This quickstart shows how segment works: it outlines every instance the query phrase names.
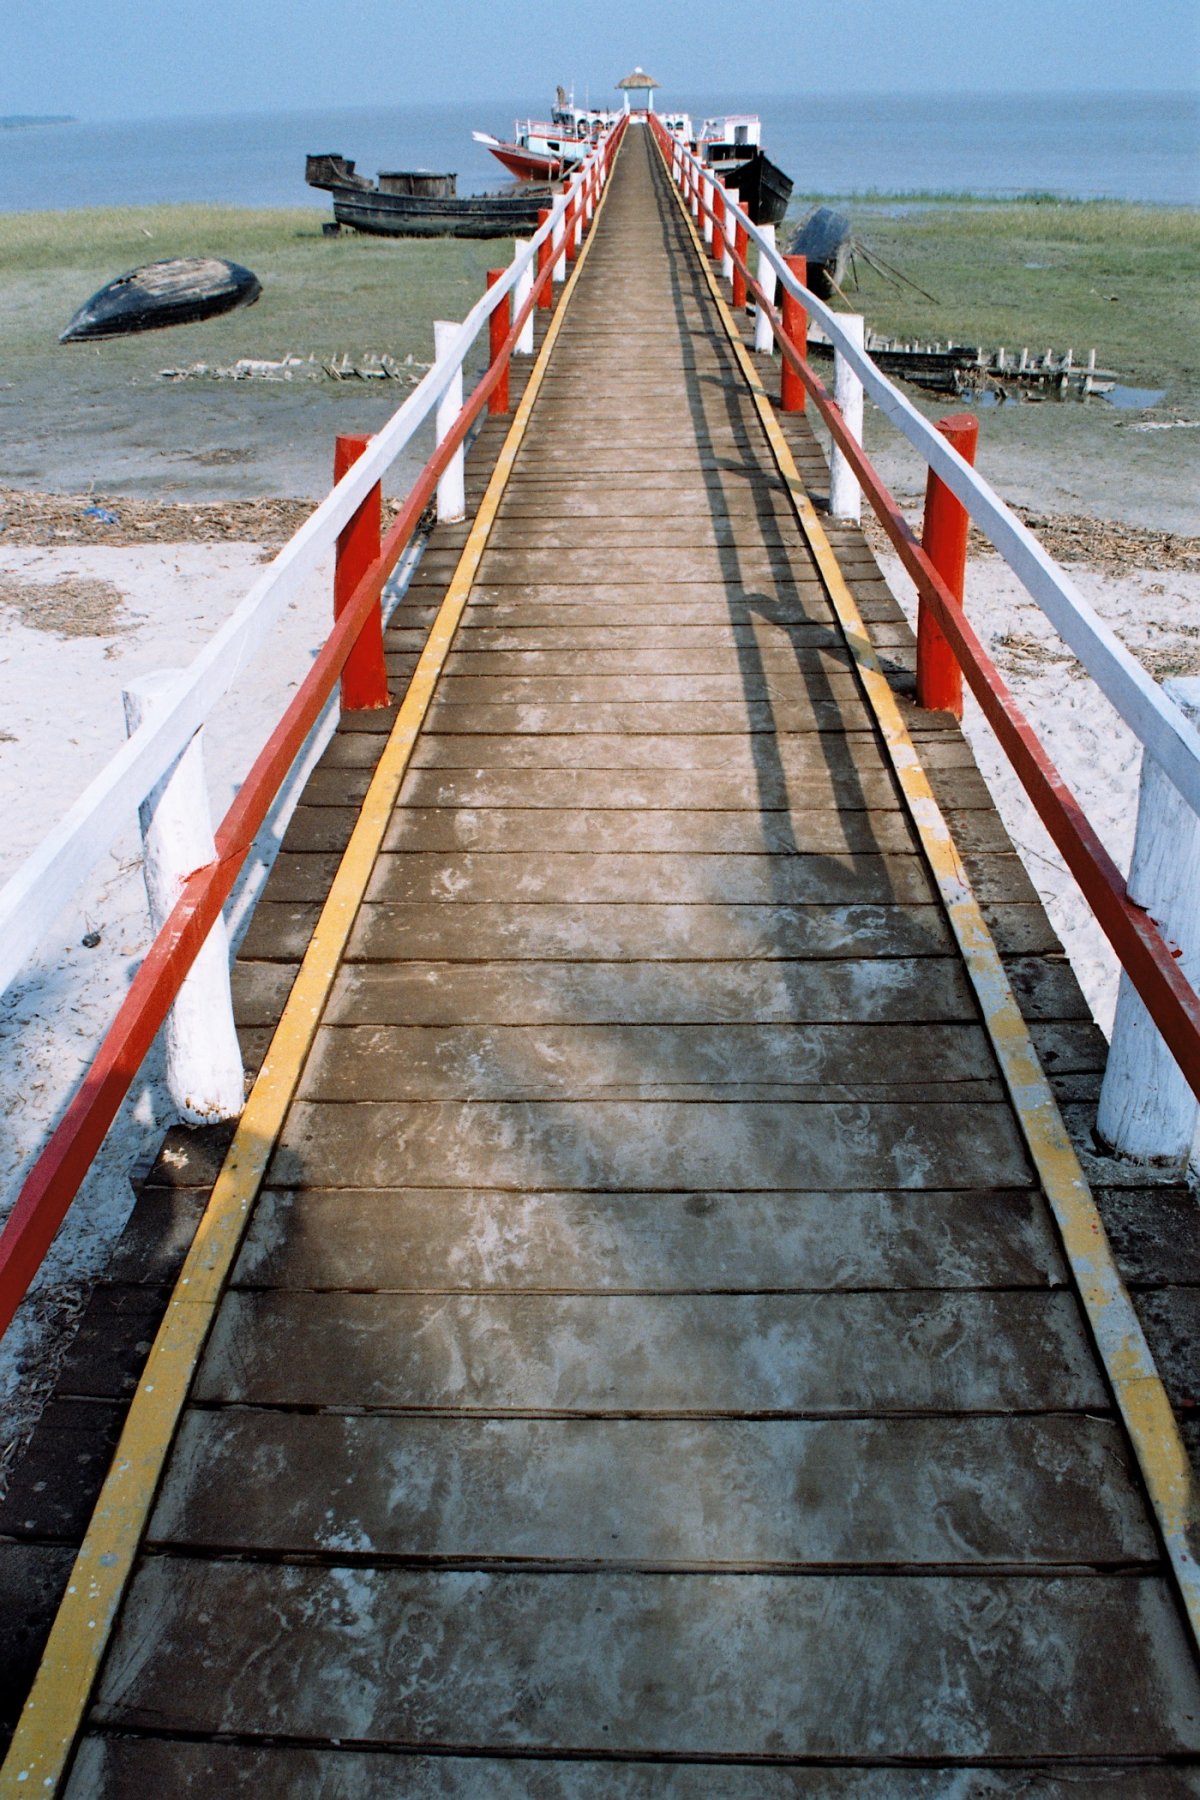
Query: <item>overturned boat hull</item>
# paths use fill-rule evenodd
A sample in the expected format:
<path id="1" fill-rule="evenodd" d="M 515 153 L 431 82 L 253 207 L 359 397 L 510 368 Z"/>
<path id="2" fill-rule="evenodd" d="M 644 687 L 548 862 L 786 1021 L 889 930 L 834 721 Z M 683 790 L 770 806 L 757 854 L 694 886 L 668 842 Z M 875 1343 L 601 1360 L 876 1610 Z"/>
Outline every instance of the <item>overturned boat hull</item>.
<path id="1" fill-rule="evenodd" d="M 129 334 L 198 321 L 256 302 L 262 292 L 257 277 L 244 266 L 214 256 L 165 259 L 129 271 L 105 285 L 76 313 L 60 337 L 60 342 L 84 341 Z"/>
<path id="2" fill-rule="evenodd" d="M 713 165 L 722 176 L 726 186 L 737 191 L 740 203 L 755 224 L 779 225 L 784 218 L 793 188 L 793 181 L 760 149 L 755 149 L 748 158 L 742 153 L 742 160 L 717 160 Z"/>

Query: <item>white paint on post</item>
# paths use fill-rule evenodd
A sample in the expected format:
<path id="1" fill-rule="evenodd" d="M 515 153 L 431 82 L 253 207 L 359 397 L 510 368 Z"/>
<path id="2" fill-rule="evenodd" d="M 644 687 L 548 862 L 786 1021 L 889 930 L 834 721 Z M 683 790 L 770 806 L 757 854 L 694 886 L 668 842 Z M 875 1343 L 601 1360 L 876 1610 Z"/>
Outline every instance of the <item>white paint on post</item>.
<path id="1" fill-rule="evenodd" d="M 437 517 L 439 522 L 453 523 L 465 518 L 465 449 L 460 445 L 439 480 L 437 488 Z M 436 441 L 440 444 L 448 434 L 463 407 L 463 375 L 460 361 L 436 408 Z M 461 328 L 456 322 L 434 321 L 435 361 L 448 352 Z"/>
<path id="2" fill-rule="evenodd" d="M 1180 1169 L 1187 1161 L 1195 1138 L 1199 1105 L 1127 975 L 1122 971 L 1111 1044 L 1099 1104 L 1097 1126 L 1100 1136 L 1117 1152 L 1136 1160 Z M 1143 756 L 1135 841 L 1128 882 L 1129 897 L 1148 912 L 1178 956 L 1180 969 L 1194 989 L 1200 985 L 1200 821 L 1148 751 Z M 1200 725 L 1200 677 L 1168 679 L 1165 689 L 1191 723 Z"/>
<path id="3" fill-rule="evenodd" d="M 532 260 L 527 260 L 518 274 L 513 297 L 514 314 L 518 315 L 532 293 L 534 277 Z M 514 347 L 514 353 L 525 356 L 533 356 L 535 347 L 533 314 L 532 309 L 521 329 Z M 530 240 L 516 239 L 514 243 L 513 263 L 517 265 Z"/>
<path id="4" fill-rule="evenodd" d="M 223 916 L 218 918 L 191 966 L 164 1025 L 167 1081 L 173 1100 L 183 1117 L 191 1123 L 212 1123 L 239 1116 L 244 1102 L 244 1074 L 234 1020 L 229 971 L 229 945 Z M 216 853 L 204 773 L 201 734 L 198 730 L 173 766 L 146 797 L 139 809 L 145 879 L 152 930 L 156 937 L 178 901 L 187 877 L 215 860 Z M 127 732 L 131 735 L 156 708 L 170 699 L 185 672 L 171 669 L 137 678 L 122 694 Z"/>
<path id="5" fill-rule="evenodd" d="M 835 354 L 835 376 L 834 397 L 850 433 L 857 443 L 863 441 L 864 395 L 862 383 L 848 360 L 837 350 Z M 834 444 L 831 452 L 830 510 L 833 517 L 857 522 L 861 519 L 862 493 L 857 478 L 839 448 Z M 839 322 L 850 341 L 861 351 L 864 345 L 864 318 L 859 315 L 839 315 Z"/>
<path id="6" fill-rule="evenodd" d="M 554 254 L 552 281 L 555 285 L 564 283 L 566 278 L 565 227 L 565 206 L 555 213 L 552 223 L 552 243 Z"/>
<path id="7" fill-rule="evenodd" d="M 738 198 L 735 191 L 726 192 L 724 217 L 722 227 L 724 246 L 721 271 L 723 279 L 732 282 L 734 267 L 732 251 L 735 240 L 736 224 L 733 208 Z"/>
<path id="8" fill-rule="evenodd" d="M 757 260 L 756 273 L 757 281 L 769 303 L 774 304 L 777 292 L 777 277 L 773 266 L 761 244 Z M 757 302 L 754 344 L 755 352 L 770 354 L 774 351 L 774 335 L 773 328 L 763 306 Z M 760 234 L 773 251 L 775 245 L 776 234 L 774 225 L 767 224 L 760 227 Z"/>
<path id="9" fill-rule="evenodd" d="M 702 187 L 705 206 L 703 228 L 703 241 L 705 246 L 710 248 L 713 242 L 714 232 L 714 222 L 712 214 L 713 199 L 715 183 L 710 175 L 706 171 L 702 176 Z"/>

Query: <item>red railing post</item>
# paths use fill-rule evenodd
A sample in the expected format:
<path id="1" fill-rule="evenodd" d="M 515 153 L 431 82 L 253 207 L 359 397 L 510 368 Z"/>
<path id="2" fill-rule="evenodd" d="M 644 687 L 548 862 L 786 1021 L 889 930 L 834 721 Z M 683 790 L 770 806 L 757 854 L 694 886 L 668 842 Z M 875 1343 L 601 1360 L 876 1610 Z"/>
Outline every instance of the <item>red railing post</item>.
<path id="1" fill-rule="evenodd" d="M 922 542 L 924 550 L 960 606 L 963 601 L 970 517 L 963 506 L 931 468 L 927 477 Z M 949 711 L 961 719 L 963 708 L 962 673 L 955 655 L 923 597 L 918 608 L 916 667 L 916 694 L 919 707 Z M 978 418 L 965 412 L 937 421 L 937 428 L 968 463 L 974 464 L 978 435 Z"/>
<path id="2" fill-rule="evenodd" d="M 724 230 L 725 208 L 723 187 L 718 177 L 714 178 L 711 189 L 712 203 L 713 234 L 710 250 L 712 260 L 719 263 L 723 261 L 725 250 Z"/>
<path id="3" fill-rule="evenodd" d="M 791 341 L 802 357 L 807 358 L 807 312 L 795 296 L 783 285 L 781 312 L 783 335 Z M 806 407 L 806 390 L 802 379 L 784 355 L 782 359 L 780 410 L 784 412 L 804 411 Z M 787 267 L 802 285 L 806 285 L 807 266 L 805 256 L 789 255 L 783 259 Z"/>
<path id="4" fill-rule="evenodd" d="M 563 180 L 562 191 L 567 197 L 567 204 L 564 210 L 563 221 L 564 245 L 567 262 L 571 263 L 575 261 L 577 253 L 575 238 L 575 197 L 571 189 L 570 180 Z"/>
<path id="5" fill-rule="evenodd" d="M 538 273 L 539 279 L 551 263 L 553 253 L 552 248 L 551 237 L 548 233 L 538 246 Z M 542 310 L 551 310 L 553 305 L 552 280 L 548 278 L 540 285 L 537 306 Z M 551 215 L 549 209 L 540 209 L 538 215 L 538 226 L 539 230 L 547 224 Z"/>
<path id="6" fill-rule="evenodd" d="M 349 602 L 365 573 L 380 556 L 382 512 L 380 485 L 376 483 L 337 538 L 334 581 L 334 616 L 335 622 Z M 381 600 L 369 614 L 340 674 L 341 707 L 346 712 L 382 708 L 390 704 L 383 641 Z M 334 479 L 335 485 L 365 451 L 371 438 L 361 435 L 338 435 L 335 442 Z"/>
<path id="7" fill-rule="evenodd" d="M 735 226 L 735 256 L 732 279 L 732 307 L 735 313 L 745 310 L 747 298 L 746 278 L 739 263 L 744 265 L 748 255 L 748 229 L 742 222 L 738 221 Z"/>
<path id="8" fill-rule="evenodd" d="M 502 360 L 502 374 L 488 401 L 488 415 L 503 414 L 509 412 L 509 359 L 504 353 L 504 345 L 510 329 L 510 302 L 507 296 L 489 315 L 489 367 Z M 494 268 L 486 273 L 486 285 L 489 290 L 504 277 L 507 271 Z"/>

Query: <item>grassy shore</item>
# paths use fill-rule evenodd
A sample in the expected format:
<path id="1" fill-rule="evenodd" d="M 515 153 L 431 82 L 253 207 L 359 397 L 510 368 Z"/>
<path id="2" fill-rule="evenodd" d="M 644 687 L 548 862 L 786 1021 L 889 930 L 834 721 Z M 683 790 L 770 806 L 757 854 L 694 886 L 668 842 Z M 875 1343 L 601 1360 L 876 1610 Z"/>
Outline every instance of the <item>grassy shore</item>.
<path id="1" fill-rule="evenodd" d="M 861 258 L 846 292 L 874 329 L 889 335 L 1043 351 L 1073 349 L 1079 358 L 1095 347 L 1100 365 L 1116 369 L 1130 386 L 1166 390 L 1165 406 L 1200 406 L 1200 313 L 1196 297 L 1200 280 L 1200 214 L 1192 210 L 1103 202 L 1066 202 L 1032 196 L 1008 203 L 958 196 L 876 195 L 834 203 L 849 215 L 856 236 L 883 260 L 895 265 L 934 297 L 933 301 L 885 279 Z"/>

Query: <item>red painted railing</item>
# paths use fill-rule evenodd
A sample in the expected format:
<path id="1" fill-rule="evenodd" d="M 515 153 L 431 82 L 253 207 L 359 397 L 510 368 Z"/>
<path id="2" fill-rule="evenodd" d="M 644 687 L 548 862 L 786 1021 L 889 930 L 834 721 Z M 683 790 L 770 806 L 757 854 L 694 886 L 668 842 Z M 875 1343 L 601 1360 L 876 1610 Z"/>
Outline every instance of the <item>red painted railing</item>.
<path id="1" fill-rule="evenodd" d="M 1130 899 L 1125 881 L 965 616 L 961 601 L 926 547 L 916 539 L 903 513 L 803 353 L 807 327 L 801 302 L 785 287 L 780 316 L 747 266 L 745 253 L 735 247 L 733 261 L 747 292 L 770 317 L 783 362 L 782 410 L 797 406 L 796 382 L 813 401 L 915 585 L 922 604 L 969 685 L 1034 806 L 1192 1090 L 1200 1097 L 1200 999 L 1180 968 L 1175 953 L 1147 912 Z M 730 199 L 717 188 L 710 203 L 701 185 L 700 212 L 714 219 L 714 240 Z M 656 118 L 651 120 L 668 169 L 677 146 Z"/>

